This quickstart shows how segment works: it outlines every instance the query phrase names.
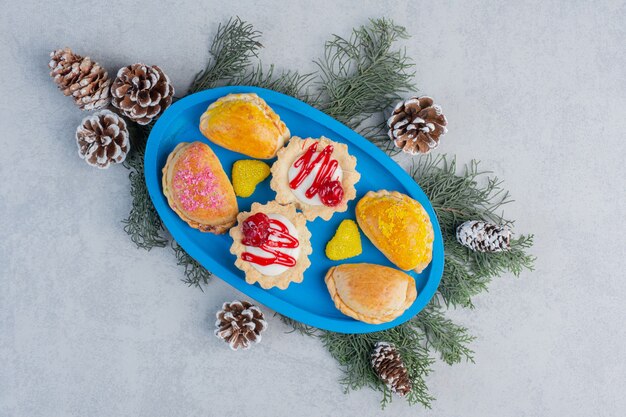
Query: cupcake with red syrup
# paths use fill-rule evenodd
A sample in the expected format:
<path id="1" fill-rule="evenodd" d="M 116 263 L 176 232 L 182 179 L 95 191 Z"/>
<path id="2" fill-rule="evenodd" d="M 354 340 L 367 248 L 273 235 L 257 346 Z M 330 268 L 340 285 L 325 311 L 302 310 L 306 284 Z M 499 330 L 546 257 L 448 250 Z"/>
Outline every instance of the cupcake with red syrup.
<path id="1" fill-rule="evenodd" d="M 319 217 L 328 221 L 336 212 L 345 212 L 349 201 L 353 200 L 356 196 L 355 184 L 359 181 L 360 175 L 356 170 L 356 158 L 348 153 L 347 145 L 333 141 L 324 137 L 317 139 L 292 137 L 288 145 L 280 150 L 277 155 L 277 159 L 271 168 L 272 178 L 270 186 L 276 193 L 276 201 L 281 204 L 293 204 L 302 211 L 307 220 L 313 220 Z"/>
<path id="2" fill-rule="evenodd" d="M 304 215 L 296 211 L 294 204 L 282 205 L 273 201 L 266 204 L 253 203 L 250 212 L 241 212 L 237 217 L 237 225 L 230 229 L 230 236 L 234 239 L 229 251 L 236 256 L 235 266 L 244 272 L 246 282 L 251 284 L 258 283 L 264 289 L 275 287 L 286 289 L 291 282 L 298 283 L 302 282 L 304 271 L 311 265 L 308 257 L 312 252 L 310 241 L 311 235 L 306 226 L 306 219 Z"/>

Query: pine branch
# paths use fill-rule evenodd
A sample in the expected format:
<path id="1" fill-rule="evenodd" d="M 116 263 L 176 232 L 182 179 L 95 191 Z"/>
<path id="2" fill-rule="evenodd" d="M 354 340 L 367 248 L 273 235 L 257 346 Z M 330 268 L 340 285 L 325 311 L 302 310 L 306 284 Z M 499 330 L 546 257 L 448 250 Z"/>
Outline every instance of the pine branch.
<path id="1" fill-rule="evenodd" d="M 234 85 L 245 85 L 261 87 L 280 92 L 290 96 L 295 97 L 312 105 L 316 104 L 314 99 L 309 96 L 308 88 L 316 75 L 316 73 L 300 74 L 296 71 L 283 71 L 279 74 L 276 74 L 274 65 L 270 65 L 265 71 L 260 63 L 250 71 L 234 78 L 231 82 Z"/>
<path id="2" fill-rule="evenodd" d="M 296 332 L 302 335 L 311 336 L 319 336 L 319 329 L 302 323 L 290 318 L 277 313 L 275 313 L 275 316 L 278 315 L 283 323 L 293 328 L 287 333 L 291 333 Z"/>
<path id="3" fill-rule="evenodd" d="M 469 334 L 467 328 L 455 324 L 449 319 L 445 318 L 442 308 L 431 303 L 413 319 L 418 327 L 424 332 L 427 342 L 427 346 L 438 352 L 442 360 L 450 365 L 461 362 L 463 360 L 474 362 L 473 356 L 473 352 L 467 345 L 472 342 L 475 338 Z"/>
<path id="4" fill-rule="evenodd" d="M 150 250 L 154 247 L 164 247 L 167 243 L 164 226 L 150 198 L 145 181 L 144 170 L 144 152 L 148 135 L 152 126 L 142 126 L 128 122 L 130 130 L 131 146 L 131 151 L 124 164 L 131 171 L 129 175 L 132 206 L 128 218 L 123 220 L 125 232 L 130 235 L 132 241 L 140 248 Z"/>
<path id="5" fill-rule="evenodd" d="M 228 21 L 225 26 L 220 24 L 209 51 L 211 58 L 204 70 L 197 74 L 187 94 L 189 94 L 215 87 L 221 82 L 228 82 L 244 73 L 248 69 L 252 58 L 258 56 L 258 50 L 263 46 L 257 41 L 262 34 L 253 28 L 253 26 L 237 17 Z"/>
<path id="6" fill-rule="evenodd" d="M 446 256 L 442 278 L 438 290 L 438 294 L 443 300 L 446 306 L 460 306 L 470 308 L 474 308 L 471 298 L 486 290 L 490 279 L 480 274 L 472 274 L 458 258 L 449 255 L 450 249 L 448 248 L 459 246 L 455 241 L 447 240 L 446 252 Z"/>
<path id="7" fill-rule="evenodd" d="M 180 265 L 184 267 L 185 271 L 184 270 L 185 278 L 181 280 L 189 286 L 194 286 L 203 291 L 202 285 L 207 285 L 212 277 L 212 273 L 206 269 L 188 254 L 184 251 L 185 250 L 174 241 L 173 240 L 172 245 L 177 261 L 177 265 Z"/>
<path id="8" fill-rule="evenodd" d="M 489 177 L 487 172 L 479 170 L 479 162 L 473 160 L 466 166 L 461 174 L 457 174 L 457 166 L 455 157 L 449 160 L 445 155 L 439 155 L 435 157 L 428 155 L 417 160 L 411 170 L 411 174 L 416 181 L 428 196 L 437 214 L 442 229 L 442 233 L 446 236 L 454 236 L 458 225 L 467 220 L 481 219 L 500 224 L 511 224 L 498 211 L 503 205 L 512 202 L 508 192 L 502 188 L 502 182 L 496 177 Z"/>
<path id="9" fill-rule="evenodd" d="M 434 399 L 429 393 L 424 379 L 431 371 L 433 360 L 429 355 L 425 345 L 424 335 L 415 323 L 408 322 L 392 329 L 376 333 L 360 334 L 343 334 L 324 331 L 320 337 L 324 345 L 329 351 L 332 357 L 336 359 L 344 371 L 344 375 L 340 382 L 344 385 L 346 391 L 367 387 L 381 392 L 382 396 L 381 404 L 384 408 L 393 398 L 390 390 L 378 377 L 374 372 L 370 364 L 372 350 L 376 342 L 385 341 L 394 344 L 398 350 L 408 371 L 413 387 L 412 391 L 407 395 L 407 399 L 410 404 L 420 403 L 429 409 Z"/>
<path id="10" fill-rule="evenodd" d="M 456 159 L 449 160 L 444 156 L 433 157 L 429 155 L 417 160 L 410 173 L 428 196 L 437 214 L 444 240 L 445 254 L 445 262 L 444 271 L 439 289 L 439 294 L 447 306 L 473 307 L 472 297 L 486 290 L 492 278 L 506 272 L 511 272 L 518 276 L 525 269 L 532 270 L 535 257 L 525 252 L 532 245 L 532 236 L 523 235 L 513 240 L 511 250 L 495 254 L 474 252 L 458 243 L 456 239 L 456 228 L 466 220 L 484 220 L 510 226 L 514 223 L 506 219 L 500 211 L 502 206 L 512 201 L 508 192 L 502 188 L 502 182 L 495 177 L 490 177 L 488 172 L 479 171 L 479 162 L 473 160 L 458 175 Z"/>
<path id="11" fill-rule="evenodd" d="M 524 270 L 534 270 L 534 265 L 535 257 L 526 253 L 526 249 L 533 246 L 534 235 L 521 235 L 517 238 L 511 239 L 511 249 L 507 251 L 495 253 L 483 253 L 470 251 L 470 264 L 474 264 L 482 269 L 484 273 L 492 277 L 498 276 L 506 272 L 510 272 L 517 276 Z"/>
<path id="12" fill-rule="evenodd" d="M 356 128 L 357 133 L 369 140 L 391 157 L 396 156 L 402 152 L 401 148 L 396 147 L 393 141 L 388 137 L 388 128 L 386 120 L 380 120 L 376 123 Z M 373 114 L 372 119 L 380 118 Z"/>
<path id="13" fill-rule="evenodd" d="M 347 39 L 336 35 L 326 42 L 324 58 L 316 62 L 321 72 L 320 92 L 323 103 L 321 107 L 326 113 L 356 129 L 365 120 L 389 107 L 401 98 L 400 94 L 413 90 L 412 78 L 414 74 L 412 70 L 413 64 L 403 49 L 393 49 L 396 40 L 408 38 L 405 28 L 385 19 L 370 20 L 369 25 L 354 29 L 351 37 Z"/>

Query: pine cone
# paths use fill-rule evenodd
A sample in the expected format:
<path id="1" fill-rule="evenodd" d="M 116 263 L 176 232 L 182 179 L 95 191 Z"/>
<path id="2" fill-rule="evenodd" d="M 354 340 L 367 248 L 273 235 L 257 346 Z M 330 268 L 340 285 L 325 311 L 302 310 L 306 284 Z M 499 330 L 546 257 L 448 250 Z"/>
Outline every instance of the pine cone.
<path id="1" fill-rule="evenodd" d="M 103 108 L 107 106 L 111 100 L 109 92 L 111 82 L 105 69 L 101 67 L 98 63 L 93 62 L 89 57 L 83 57 L 72 52 L 70 48 L 55 50 L 50 54 L 51 59 L 48 65 L 51 70 L 50 75 L 64 95 L 73 97 L 76 105 L 82 110 L 93 110 Z"/>
<path id="2" fill-rule="evenodd" d="M 441 107 L 433 104 L 433 99 L 429 97 L 424 96 L 422 97 L 415 97 L 399 102 L 394 109 L 392 114 L 387 122 L 389 129 L 388 135 L 397 147 L 401 147 L 404 152 L 414 155 L 418 153 L 426 154 L 438 146 L 441 135 L 447 132 L 447 121 L 445 117 L 442 113 Z"/>
<path id="3" fill-rule="evenodd" d="M 102 110 L 84 118 L 76 131 L 76 137 L 78 148 L 79 156 L 89 164 L 102 169 L 108 168 L 111 163 L 120 163 L 124 161 L 130 148 L 129 135 L 125 121 L 120 117 L 114 113 L 108 110 Z"/>
<path id="4" fill-rule="evenodd" d="M 223 303 L 222 310 L 217 312 L 216 330 L 215 333 L 217 337 L 228 342 L 232 350 L 244 349 L 248 349 L 252 343 L 259 343 L 261 340 L 261 334 L 267 327 L 267 323 L 264 319 L 264 315 L 259 308 L 245 301 L 235 301 Z"/>
<path id="5" fill-rule="evenodd" d="M 121 110 L 123 114 L 139 124 L 144 125 L 148 124 L 171 104 L 174 91 L 169 79 L 158 66 L 149 66 L 142 64 L 133 64 L 119 70 L 111 88 L 113 106 Z"/>
<path id="6" fill-rule="evenodd" d="M 385 342 L 377 342 L 371 356 L 371 363 L 375 372 L 384 383 L 394 392 L 401 396 L 408 394 L 412 390 L 412 385 L 406 368 L 399 353 L 393 344 Z"/>
<path id="7" fill-rule="evenodd" d="M 456 235 L 459 243 L 477 252 L 500 252 L 510 249 L 510 245 L 511 231 L 506 227 L 482 221 L 466 221 L 458 227 Z"/>

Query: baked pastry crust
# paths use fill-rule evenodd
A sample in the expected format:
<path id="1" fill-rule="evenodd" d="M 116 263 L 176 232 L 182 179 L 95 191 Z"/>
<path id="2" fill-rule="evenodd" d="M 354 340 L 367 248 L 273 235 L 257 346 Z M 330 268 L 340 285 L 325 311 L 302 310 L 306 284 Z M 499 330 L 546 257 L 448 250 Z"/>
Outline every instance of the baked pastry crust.
<path id="1" fill-rule="evenodd" d="M 355 184 L 360 180 L 360 175 L 356 170 L 356 158 L 348 153 L 347 145 L 333 141 L 325 137 L 303 139 L 295 136 L 290 139 L 289 144 L 278 151 L 278 158 L 271 167 L 272 178 L 269 186 L 276 192 L 276 201 L 283 205 L 292 203 L 303 212 L 307 220 L 311 221 L 319 217 L 327 221 L 337 212 L 346 212 L 349 202 L 356 197 Z M 342 200 L 339 205 L 332 207 L 324 205 L 312 205 L 300 200 L 294 193 L 289 185 L 289 169 L 300 156 L 315 142 L 319 142 L 317 151 L 321 151 L 331 144 L 334 148 L 331 158 L 337 160 L 342 172 L 341 182 L 344 193 Z"/>
<path id="2" fill-rule="evenodd" d="M 267 289 L 274 287 L 281 289 L 286 289 L 291 282 L 298 283 L 302 282 L 303 278 L 304 272 L 310 265 L 310 261 L 308 257 L 312 252 L 312 247 L 310 242 L 311 234 L 306 226 L 306 220 L 302 214 L 296 212 L 295 206 L 291 205 L 281 205 L 274 201 L 263 205 L 259 203 L 253 203 L 249 212 L 241 212 L 237 217 L 237 225 L 230 230 L 230 236 L 234 239 L 229 252 L 237 256 L 237 258 L 234 265 L 245 273 L 245 279 L 247 283 L 252 284 L 258 282 L 262 288 Z M 281 215 L 288 219 L 294 226 L 297 231 L 300 250 L 294 266 L 275 276 L 271 276 L 265 275 L 260 272 L 250 263 L 242 259 L 242 254 L 246 251 L 246 247 L 242 242 L 243 237 L 242 224 L 248 217 L 257 213 L 272 214 Z"/>
<path id="3" fill-rule="evenodd" d="M 407 274 L 395 269 L 379 265 L 363 263 L 356 264 L 343 264 L 330 268 L 325 277 L 325 281 L 330 295 L 336 306 L 341 312 L 357 320 L 372 324 L 388 323 L 403 314 L 405 310 L 411 306 L 417 297 L 417 292 L 414 279 Z"/>
<path id="4" fill-rule="evenodd" d="M 204 232 L 219 234 L 225 233 L 235 222 L 238 211 L 238 205 L 233 188 L 217 157 L 209 146 L 201 142 L 182 142 L 170 153 L 162 170 L 162 180 L 163 192 L 171 208 L 178 214 L 180 218 L 192 227 Z"/>
<path id="5" fill-rule="evenodd" d="M 227 149 L 260 159 L 269 159 L 274 157 L 279 149 L 289 140 L 290 134 L 289 130 L 279 117 L 267 104 L 262 98 L 252 93 L 244 94 L 230 94 L 219 99 L 211 104 L 200 118 L 199 128 L 203 135 L 213 142 Z"/>
<path id="6" fill-rule="evenodd" d="M 432 250 L 434 235 L 433 228 L 429 216 L 420 203 L 406 195 L 395 191 L 380 190 L 368 192 L 356 205 L 356 218 L 361 229 L 374 245 L 392 262 L 402 270 L 414 270 L 419 273 L 428 266 L 432 258 Z"/>

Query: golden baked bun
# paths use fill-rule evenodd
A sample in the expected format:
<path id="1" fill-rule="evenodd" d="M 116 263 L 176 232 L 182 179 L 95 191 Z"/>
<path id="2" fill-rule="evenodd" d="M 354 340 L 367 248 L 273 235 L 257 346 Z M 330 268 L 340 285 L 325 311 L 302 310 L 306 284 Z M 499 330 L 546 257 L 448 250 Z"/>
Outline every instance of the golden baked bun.
<path id="1" fill-rule="evenodd" d="M 229 94 L 212 103 L 201 117 L 199 128 L 203 135 L 213 142 L 227 149 L 244 154 L 251 157 L 261 159 L 269 159 L 274 157 L 279 149 L 288 141 L 290 134 L 289 130 L 276 113 L 267 105 L 265 101 L 255 94 Z"/>
<path id="2" fill-rule="evenodd" d="M 406 195 L 398 192 L 382 190 L 376 192 L 370 191 L 357 203 L 356 210 L 357 222 L 364 233 L 370 240 L 390 261 L 403 270 L 414 270 L 419 273 L 428 266 L 432 258 L 432 250 L 434 235 L 433 228 L 428 215 L 420 203 Z"/>
<path id="3" fill-rule="evenodd" d="M 359 263 L 357 264 L 344 264 L 330 268 L 326 275 L 325 280 L 329 292 L 337 308 L 343 313 L 357 320 L 372 324 L 377 324 L 389 322 L 400 316 L 416 300 L 417 292 L 414 279 L 404 272 L 388 267 L 373 264 Z"/>
<path id="4" fill-rule="evenodd" d="M 201 142 L 188 143 L 184 142 L 178 145 L 170 154 L 164 167 L 162 179 L 163 192 L 170 206 L 180 217 L 192 227 L 202 231 L 218 234 L 224 233 L 235 223 L 238 212 L 238 206 L 233 188 L 218 158 L 209 146 Z"/>

